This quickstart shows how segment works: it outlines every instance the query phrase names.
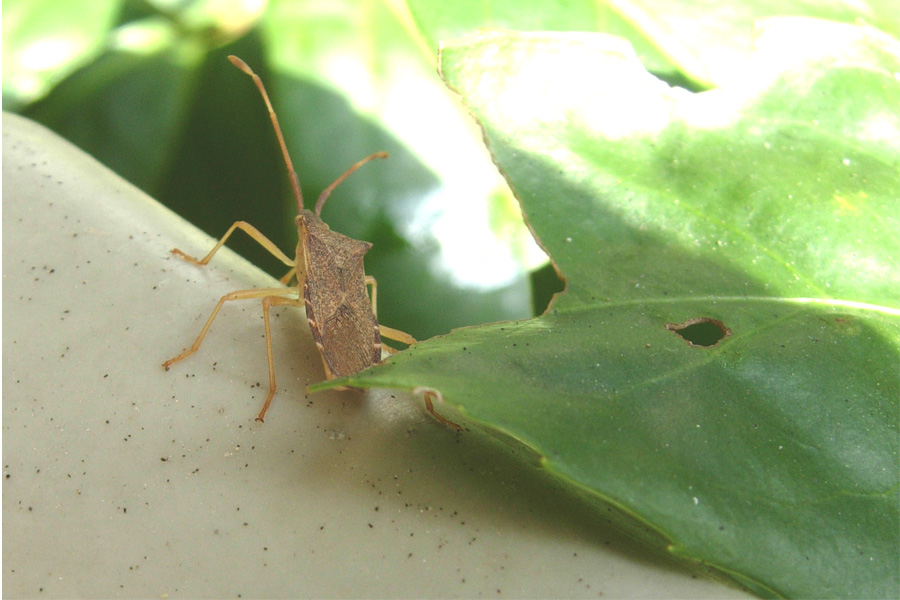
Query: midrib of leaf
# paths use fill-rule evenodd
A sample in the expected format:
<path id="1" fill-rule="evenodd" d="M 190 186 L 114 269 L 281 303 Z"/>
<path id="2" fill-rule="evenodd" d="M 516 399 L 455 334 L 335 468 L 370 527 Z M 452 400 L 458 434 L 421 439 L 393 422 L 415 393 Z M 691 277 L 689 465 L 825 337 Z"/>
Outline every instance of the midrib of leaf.
<path id="1" fill-rule="evenodd" d="M 841 308 L 851 310 L 868 311 L 886 316 L 900 316 L 900 308 L 836 298 L 826 298 L 791 296 L 728 296 L 706 295 L 668 296 L 658 298 L 648 297 L 633 299 L 598 301 L 594 304 L 583 302 L 573 303 L 558 307 L 553 306 L 553 310 L 559 312 L 567 312 L 590 311 L 608 307 L 645 306 L 659 304 L 673 304 L 695 302 L 706 305 L 719 302 L 780 302 L 798 304 L 816 304 L 833 308 Z M 567 296 L 564 291 L 560 296 Z"/>

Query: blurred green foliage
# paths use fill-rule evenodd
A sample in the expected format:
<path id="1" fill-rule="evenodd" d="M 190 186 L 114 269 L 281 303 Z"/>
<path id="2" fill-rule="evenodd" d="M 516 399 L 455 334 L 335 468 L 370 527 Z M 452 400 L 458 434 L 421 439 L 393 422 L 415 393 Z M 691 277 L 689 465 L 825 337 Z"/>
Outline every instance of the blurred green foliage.
<path id="1" fill-rule="evenodd" d="M 292 219 L 296 212 L 282 158 L 263 104 L 253 83 L 224 59 L 229 53 L 241 56 L 265 81 L 277 111 L 308 203 L 352 163 L 377 150 L 389 150 L 391 159 L 367 166 L 337 188 L 322 215 L 335 230 L 376 244 L 366 259 L 367 271 L 379 280 L 379 316 L 383 322 L 423 338 L 460 326 L 532 315 L 528 270 L 545 262 L 521 222 L 509 192 L 483 147 L 478 130 L 434 72 L 435 49 L 425 46 L 409 17 L 387 2 L 207 2 L 72 1 L 68 3 L 4 2 L 4 109 L 16 111 L 51 128 L 214 237 L 219 237 L 235 219 L 250 221 L 291 255 L 297 238 Z M 275 276 L 283 274 L 283 266 L 251 241 L 237 235 L 230 246 Z"/>
<path id="2" fill-rule="evenodd" d="M 805 14 L 849 22 L 863 16 L 890 32 L 899 29 L 889 2 L 835 3 L 816 8 L 799 1 L 778 4 L 747 0 L 710 4 L 696 1 L 599 3 L 591 0 L 555 1 L 337 0 L 325 3 L 301 0 L 11 0 L 3 3 L 3 106 L 47 125 L 216 238 L 236 219 L 251 221 L 290 254 L 297 238 L 291 220 L 295 209 L 278 149 L 256 89 L 224 59 L 227 54 L 241 55 L 267 83 L 306 195 L 311 199 L 357 159 L 379 150 L 392 152 L 388 163 L 369 165 L 339 187 L 324 213 L 327 223 L 344 234 L 376 243 L 367 260 L 367 270 L 379 280 L 380 320 L 424 338 L 463 325 L 526 317 L 543 312 L 545 300 L 562 287 L 556 277 L 529 277 L 528 272 L 547 264 L 514 209 L 510 193 L 481 144 L 481 133 L 435 73 L 437 45 L 484 28 L 601 31 L 627 37 L 648 69 L 669 82 L 697 90 L 716 85 L 749 47 L 753 19 L 774 14 Z M 230 246 L 275 276 L 282 266 L 253 243 L 238 236 Z"/>

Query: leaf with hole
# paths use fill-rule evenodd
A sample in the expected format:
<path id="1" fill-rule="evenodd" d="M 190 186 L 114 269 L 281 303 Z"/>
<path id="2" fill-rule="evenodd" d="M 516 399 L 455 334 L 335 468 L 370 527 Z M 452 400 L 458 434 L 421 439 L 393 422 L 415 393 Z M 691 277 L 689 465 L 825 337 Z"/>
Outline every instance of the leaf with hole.
<path id="1" fill-rule="evenodd" d="M 804 19 L 780 19 L 760 22 L 755 53 L 742 65 L 746 77 L 729 87 L 696 94 L 668 86 L 647 74 L 625 42 L 604 35 L 488 33 L 442 49 L 441 72 L 481 124 L 495 160 L 517 196 L 531 228 L 567 283 L 545 314 L 535 319 L 460 329 L 414 346 L 366 372 L 327 384 L 439 390 L 460 419 L 528 446 L 548 470 L 610 509 L 629 531 L 679 558 L 709 565 L 765 596 L 895 596 L 900 593 L 898 525 L 900 313 L 900 216 L 900 79 L 900 44 L 876 29 Z M 706 325 L 705 337 L 693 338 L 695 325 Z"/>

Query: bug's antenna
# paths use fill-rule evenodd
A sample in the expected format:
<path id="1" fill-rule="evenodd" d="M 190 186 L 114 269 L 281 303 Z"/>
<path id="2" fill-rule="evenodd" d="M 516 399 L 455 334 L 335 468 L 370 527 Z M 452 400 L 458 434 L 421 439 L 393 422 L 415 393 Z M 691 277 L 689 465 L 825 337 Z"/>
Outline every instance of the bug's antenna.
<path id="1" fill-rule="evenodd" d="M 233 55 L 228 55 L 230 62 L 247 75 L 251 76 L 255 84 L 259 90 L 265 102 L 267 109 L 281 148 L 288 172 L 290 181 L 298 206 L 298 211 L 302 211 L 304 207 L 303 199 L 298 177 L 292 164 L 277 117 L 264 86 L 261 80 L 243 60 L 238 57 Z"/>
<path id="2" fill-rule="evenodd" d="M 325 202 L 334 188 L 342 182 L 355 171 L 369 161 L 378 158 L 386 158 L 389 156 L 387 152 L 381 151 L 373 154 L 359 161 L 353 165 L 343 174 L 339 177 L 322 192 L 318 198 L 315 207 L 315 213 L 318 217 Z"/>

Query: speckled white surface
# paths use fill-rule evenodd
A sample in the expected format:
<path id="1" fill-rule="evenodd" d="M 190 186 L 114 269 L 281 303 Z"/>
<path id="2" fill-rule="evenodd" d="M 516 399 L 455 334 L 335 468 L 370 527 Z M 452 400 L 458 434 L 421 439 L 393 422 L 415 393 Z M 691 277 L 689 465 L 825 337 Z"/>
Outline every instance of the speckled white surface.
<path id="1" fill-rule="evenodd" d="M 210 268 L 200 269 L 168 255 L 173 245 L 198 254 L 207 251 L 212 241 L 83 154 L 31 122 L 3 115 L 3 597 L 713 597 L 743 597 L 743 592 L 692 575 L 596 521 L 589 507 L 563 493 L 540 471 L 505 446 L 475 430 L 456 434 L 431 420 L 417 399 L 389 392 L 305 394 L 305 385 L 322 378 L 322 367 L 300 310 L 281 310 L 273 325 L 279 390 L 265 424 L 253 422 L 267 387 L 260 304 L 254 300 L 227 304 L 199 353 L 166 372 L 159 365 L 191 342 L 219 296 L 234 289 L 274 285 L 272 280 L 229 252 L 220 252 Z"/>

